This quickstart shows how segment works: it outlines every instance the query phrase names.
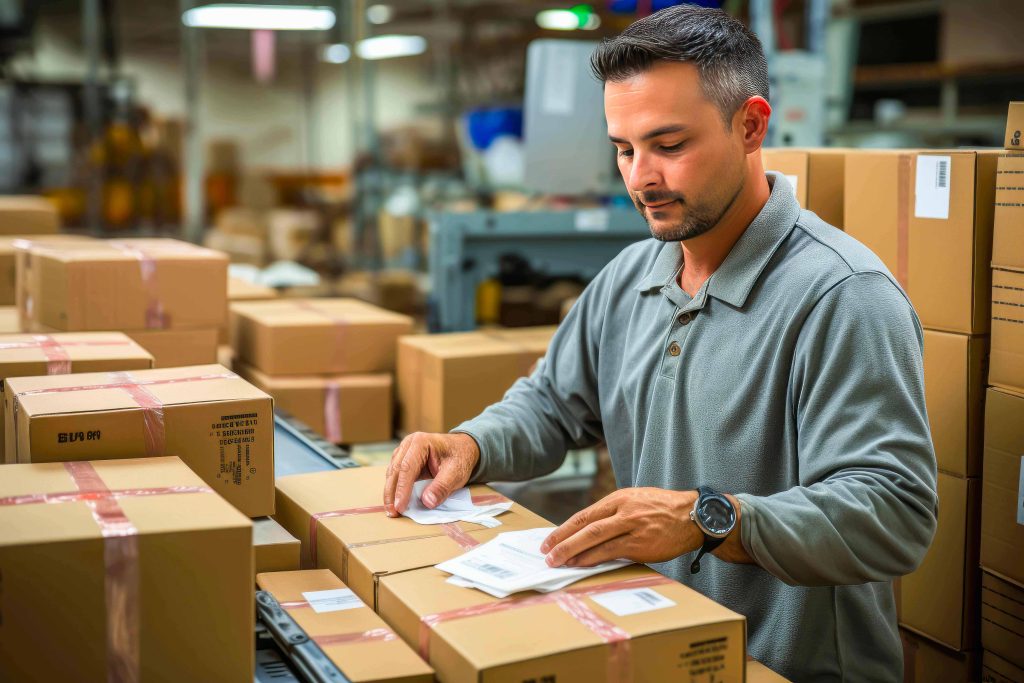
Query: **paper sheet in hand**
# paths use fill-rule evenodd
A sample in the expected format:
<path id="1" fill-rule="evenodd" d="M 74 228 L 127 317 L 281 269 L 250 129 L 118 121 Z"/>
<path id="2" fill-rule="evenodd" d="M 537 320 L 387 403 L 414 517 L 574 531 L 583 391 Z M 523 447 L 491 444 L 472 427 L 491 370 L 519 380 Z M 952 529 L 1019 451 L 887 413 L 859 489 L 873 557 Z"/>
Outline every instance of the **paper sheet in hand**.
<path id="1" fill-rule="evenodd" d="M 499 534 L 493 539 L 457 557 L 439 564 L 435 567 L 455 576 L 450 582 L 458 585 L 475 587 L 497 597 L 504 597 L 520 591 L 529 590 L 548 592 L 562 588 L 584 578 L 616 569 L 631 563 L 627 560 L 616 560 L 585 568 L 549 567 L 539 547 L 555 527 L 547 527 Z"/>
<path id="2" fill-rule="evenodd" d="M 481 506 L 474 505 L 468 488 L 460 488 L 434 509 L 427 508 L 421 501 L 422 493 L 433 480 L 421 480 L 414 483 L 413 492 L 408 507 L 402 514 L 420 524 L 442 524 L 460 521 L 475 523 L 490 528 L 496 527 L 502 523 L 494 517 L 512 508 L 512 501 Z"/>

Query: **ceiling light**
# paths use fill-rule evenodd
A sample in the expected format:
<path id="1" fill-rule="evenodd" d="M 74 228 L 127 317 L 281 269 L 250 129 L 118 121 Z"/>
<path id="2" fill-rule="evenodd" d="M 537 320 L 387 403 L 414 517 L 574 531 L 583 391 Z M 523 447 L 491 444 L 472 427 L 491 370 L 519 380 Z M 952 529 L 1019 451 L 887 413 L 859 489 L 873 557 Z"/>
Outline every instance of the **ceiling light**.
<path id="1" fill-rule="evenodd" d="M 340 64 L 347 62 L 351 57 L 351 50 L 349 46 L 343 43 L 324 45 L 322 52 L 322 60 L 329 63 Z"/>
<path id="2" fill-rule="evenodd" d="M 334 12 L 329 7 L 244 4 L 211 4 L 192 8 L 183 13 L 182 20 L 186 26 L 201 28 L 217 28 L 259 30 L 326 30 L 334 26 L 335 20 Z"/>
<path id="3" fill-rule="evenodd" d="M 369 60 L 373 60 L 418 55 L 426 51 L 426 39 L 420 36 L 402 35 L 382 35 L 362 40 L 358 45 L 356 51 L 359 57 Z"/>
<path id="4" fill-rule="evenodd" d="M 592 30 L 600 27 L 600 18 L 589 5 L 578 5 L 568 9 L 553 9 L 540 11 L 536 16 L 536 22 L 539 27 L 549 30 Z"/>
<path id="5" fill-rule="evenodd" d="M 394 17 L 395 13 L 394 9 L 391 5 L 381 4 L 376 4 L 367 8 L 366 13 L 367 19 L 371 24 L 380 25 L 390 22 Z"/>

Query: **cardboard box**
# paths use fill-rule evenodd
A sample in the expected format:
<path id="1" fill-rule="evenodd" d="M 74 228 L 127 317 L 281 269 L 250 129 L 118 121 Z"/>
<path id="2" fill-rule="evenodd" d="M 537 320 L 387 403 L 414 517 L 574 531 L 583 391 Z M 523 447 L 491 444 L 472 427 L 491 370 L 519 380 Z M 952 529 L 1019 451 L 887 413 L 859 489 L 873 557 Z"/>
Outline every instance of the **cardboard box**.
<path id="1" fill-rule="evenodd" d="M 280 477 L 277 481 L 277 511 L 274 518 L 303 543 L 303 567 L 330 568 L 365 602 L 375 607 L 378 584 L 382 576 L 434 565 L 464 552 L 463 544 L 471 542 L 444 525 L 420 525 L 406 517 L 390 518 L 385 515 L 382 500 L 386 467 L 361 467 L 335 471 Z M 500 526 L 491 529 L 460 521 L 453 526 L 477 542 L 483 542 L 504 531 L 551 526 L 549 522 L 515 503 L 511 510 L 499 516 Z M 474 485 L 469 488 L 474 497 L 497 495 L 488 486 Z M 343 515 L 328 515 L 342 510 L 355 512 Z M 310 548 L 315 544 L 315 553 L 311 557 Z M 311 533 L 315 530 L 316 539 L 311 541 Z"/>
<path id="2" fill-rule="evenodd" d="M 124 373 L 92 373 L 44 377 L 25 377 L 8 379 L 5 394 L 6 450 L 18 462 L 56 462 L 93 459 L 113 459 L 176 454 L 222 496 L 251 518 L 274 513 L 273 409 L 271 397 L 219 365 L 133 371 L 126 378 Z"/>
<path id="3" fill-rule="evenodd" d="M 988 333 L 990 308 L 989 287 L 997 151 L 862 152 L 845 157 L 844 229 L 878 255 L 907 292 L 925 328 L 965 334 Z"/>
<path id="4" fill-rule="evenodd" d="M 746 679 L 747 683 L 789 683 L 789 680 L 783 677 L 756 660 L 748 659 L 746 669 Z"/>
<path id="5" fill-rule="evenodd" d="M 236 320 L 237 344 L 236 349 L 239 359 L 270 375 L 296 375 L 393 372 L 395 365 L 396 344 L 398 337 L 411 331 L 414 322 L 410 317 L 387 311 L 367 303 L 351 299 L 325 298 L 233 303 L 231 308 Z"/>
<path id="6" fill-rule="evenodd" d="M 993 385 L 1024 393 L 1024 269 L 1018 270 L 1002 268 L 992 268 L 992 318 L 991 349 L 988 382 Z"/>
<path id="7" fill-rule="evenodd" d="M 270 376 L 240 362 L 236 366 L 236 372 L 262 390 L 274 397 L 275 405 L 306 424 L 330 442 L 349 444 L 389 441 L 393 435 L 393 380 L 391 374 L 342 375 L 330 376 Z"/>
<path id="8" fill-rule="evenodd" d="M 933 443 L 939 470 L 962 477 L 980 477 L 983 445 L 983 411 L 986 379 L 985 366 L 988 350 L 988 338 L 924 330 L 924 364 L 926 401 Z"/>
<path id="9" fill-rule="evenodd" d="M 1008 150 L 1024 150 L 1024 112 L 1024 102 L 1010 102 L 1008 108 L 1008 114 L 1005 141 L 1005 148 Z"/>
<path id="10" fill-rule="evenodd" d="M 996 654 L 1019 667 L 1024 667 L 1024 586 L 1018 585 L 986 570 L 982 576 L 981 611 L 981 641 L 984 649 Z"/>
<path id="11" fill-rule="evenodd" d="M 1024 147 L 1020 152 L 1001 155 L 998 160 L 997 169 L 994 216 L 992 264 L 997 267 L 1006 267 L 1024 269 Z"/>
<path id="12" fill-rule="evenodd" d="M 444 334 L 405 336 L 399 342 L 397 378 L 402 432 L 447 432 L 465 421 L 478 415 L 488 406 L 500 400 L 517 379 L 528 374 L 536 361 L 546 353 L 547 346 L 556 327 L 545 327 Z"/>
<path id="13" fill-rule="evenodd" d="M 904 629 L 900 629 L 904 655 L 904 683 L 911 683 L 972 683 L 978 680 L 980 664 L 980 652 L 976 650 L 961 652 L 954 651 L 916 635 Z"/>
<path id="14" fill-rule="evenodd" d="M 307 635 L 342 672 L 348 680 L 354 683 L 392 681 L 407 683 L 432 683 L 434 672 L 406 643 L 399 639 L 383 620 L 366 605 L 330 611 L 316 611 L 308 599 L 318 600 L 317 591 L 345 591 L 346 585 L 327 569 L 314 570 L 261 573 L 257 578 L 259 589 L 269 592 L 280 604 L 288 604 L 287 613 Z M 318 610 L 326 609 L 318 604 Z"/>
<path id="15" fill-rule="evenodd" d="M 65 331 L 215 328 L 223 324 L 226 307 L 228 257 L 222 253 L 171 239 L 125 239 L 36 245 L 18 252 L 19 283 L 18 302 L 26 329 L 36 329 L 40 326 Z"/>
<path id="16" fill-rule="evenodd" d="M 54 234 L 55 235 L 15 235 L 0 237 L 0 305 L 16 305 L 16 284 L 17 280 L 16 263 L 17 244 L 46 244 L 70 241 L 96 241 L 92 238 L 86 236 Z"/>
<path id="17" fill-rule="evenodd" d="M 9 235 L 28 235 L 57 233 L 60 228 L 60 220 L 57 208 L 52 202 L 40 196 L 22 195 L 0 196 L 0 234 Z"/>
<path id="18" fill-rule="evenodd" d="M 300 542 L 270 517 L 252 519 L 253 532 L 254 570 L 257 575 L 264 572 L 281 572 L 298 570 L 300 566 Z"/>
<path id="19" fill-rule="evenodd" d="M 8 334 L 22 332 L 19 313 L 16 306 L 0 306 L 0 333 Z"/>
<path id="20" fill-rule="evenodd" d="M 0 500 L 24 497 L 51 504 L 0 504 L 0 571 L 3 577 L 3 618 L 0 622 L 0 681 L 90 681 L 121 680 L 252 681 L 254 676 L 254 617 L 252 584 L 243 579 L 252 573 L 252 524 L 211 490 L 177 456 L 69 464 L 7 465 L 0 480 Z M 108 633 L 114 627 L 138 650 L 138 671 L 127 662 L 127 670 L 114 669 L 119 661 L 108 653 Z M 43 494 L 64 494 L 47 502 Z M 86 490 L 87 497 L 72 495 Z"/>
<path id="21" fill-rule="evenodd" d="M 433 567 L 381 578 L 379 612 L 404 640 L 419 649 L 443 682 L 456 683 L 484 681 L 563 680 L 596 681 L 626 680 L 647 681 L 697 680 L 742 681 L 745 675 L 745 618 L 678 583 L 665 578 L 645 566 L 633 566 L 586 579 L 556 594 L 523 594 L 501 601 L 475 589 L 458 587 L 446 582 L 448 575 Z M 622 581 L 655 583 L 647 588 L 675 603 L 670 607 L 621 617 L 599 605 L 587 592 L 625 588 Z M 628 646 L 611 645 L 593 630 L 598 625 L 616 627 L 630 636 Z M 431 616 L 469 607 L 496 610 L 485 614 L 445 619 L 427 628 Z M 500 603 L 505 609 L 484 607 Z M 572 600 L 563 608 L 558 600 Z"/>
<path id="22" fill-rule="evenodd" d="M 981 680 L 985 683 L 1019 683 L 1024 680 L 1024 668 L 1016 666 L 995 654 L 984 650 L 982 661 L 982 675 Z"/>
<path id="23" fill-rule="evenodd" d="M 260 268 L 267 264 L 267 247 L 265 238 L 242 234 L 229 234 L 214 227 L 206 231 L 203 237 L 203 246 L 222 252 L 228 255 L 232 263 L 245 264 Z"/>
<path id="24" fill-rule="evenodd" d="M 987 392 L 985 422 L 985 442 L 983 475 L 981 563 L 984 568 L 1024 586 L 1024 478 L 1024 396 L 991 387 Z"/>
<path id="25" fill-rule="evenodd" d="M 146 350 L 120 332 L 103 333 L 66 333 L 51 335 L 37 335 L 17 334 L 0 336 L 0 403 L 5 389 L 4 380 L 15 377 L 37 376 L 41 375 L 149 369 L 153 367 L 153 358 Z M 0 444 L 4 444 L 4 425 L 0 423 Z M 0 405 L 0 420 L 3 420 L 4 409 Z M 6 452 L 0 462 L 14 462 L 7 460 Z"/>
<path id="26" fill-rule="evenodd" d="M 139 330 L 129 330 L 125 333 L 150 352 L 155 360 L 155 368 L 165 368 L 212 364 L 217 362 L 218 339 L 220 332 L 219 328 L 199 329 Z"/>
<path id="27" fill-rule="evenodd" d="M 765 170 L 777 171 L 785 175 L 793 187 L 800 206 L 815 213 L 823 220 L 839 229 L 843 228 L 844 214 L 844 158 L 852 150 L 834 149 L 761 148 L 762 160 Z"/>
<path id="28" fill-rule="evenodd" d="M 272 210 L 267 215 L 268 238 L 271 256 L 276 260 L 297 260 L 305 249 L 310 245 L 316 236 L 321 224 L 321 217 L 316 211 L 309 209 L 295 209 L 286 207 Z"/>
<path id="29" fill-rule="evenodd" d="M 218 340 L 220 344 L 231 344 L 232 335 L 233 319 L 230 313 L 230 303 L 237 301 L 257 301 L 268 300 L 277 298 L 278 294 L 275 289 L 237 278 L 228 277 L 228 302 L 229 310 L 225 317 L 225 324 L 221 326 Z"/>
<path id="30" fill-rule="evenodd" d="M 917 570 L 901 578 L 901 625 L 956 650 L 966 650 L 976 647 L 979 642 L 978 622 L 980 585 L 979 554 L 980 480 L 959 478 L 939 472 L 938 479 L 939 513 L 937 531 L 927 554 Z"/>

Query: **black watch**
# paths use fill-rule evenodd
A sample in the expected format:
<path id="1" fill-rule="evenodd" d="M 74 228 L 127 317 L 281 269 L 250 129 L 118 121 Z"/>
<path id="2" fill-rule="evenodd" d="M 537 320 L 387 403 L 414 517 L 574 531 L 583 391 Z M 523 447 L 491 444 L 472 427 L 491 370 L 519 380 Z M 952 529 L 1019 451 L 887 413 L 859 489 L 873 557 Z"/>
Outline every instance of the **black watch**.
<path id="1" fill-rule="evenodd" d="M 710 553 L 718 547 L 735 527 L 737 519 L 736 511 L 732 503 L 726 496 L 715 491 L 709 487 L 703 486 L 698 488 L 698 498 L 689 515 L 704 535 L 704 542 L 690 568 L 691 574 L 697 574 L 700 570 L 700 560 L 706 553 Z"/>

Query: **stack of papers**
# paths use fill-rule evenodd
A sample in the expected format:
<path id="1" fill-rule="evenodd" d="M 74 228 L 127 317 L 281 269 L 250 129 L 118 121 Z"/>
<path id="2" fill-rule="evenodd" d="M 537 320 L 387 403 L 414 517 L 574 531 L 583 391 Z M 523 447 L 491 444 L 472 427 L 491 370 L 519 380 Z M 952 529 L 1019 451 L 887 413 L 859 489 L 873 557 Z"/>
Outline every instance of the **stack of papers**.
<path id="1" fill-rule="evenodd" d="M 496 517 L 511 508 L 512 500 L 488 505 L 478 506 L 473 503 L 471 495 L 467 488 L 460 488 L 434 509 L 427 508 L 421 501 L 422 493 L 433 480 L 421 480 L 414 484 L 412 496 L 407 509 L 402 514 L 420 524 L 445 524 L 461 521 L 479 524 L 490 529 L 502 525 Z"/>
<path id="2" fill-rule="evenodd" d="M 498 598 L 504 598 L 519 591 L 532 590 L 544 593 L 561 589 L 584 578 L 616 569 L 631 564 L 629 560 L 616 560 L 586 568 L 548 567 L 544 554 L 540 552 L 540 545 L 555 528 L 547 527 L 498 534 L 495 538 L 457 557 L 439 564 L 435 567 L 452 575 L 447 582 L 460 586 L 476 588 Z"/>

